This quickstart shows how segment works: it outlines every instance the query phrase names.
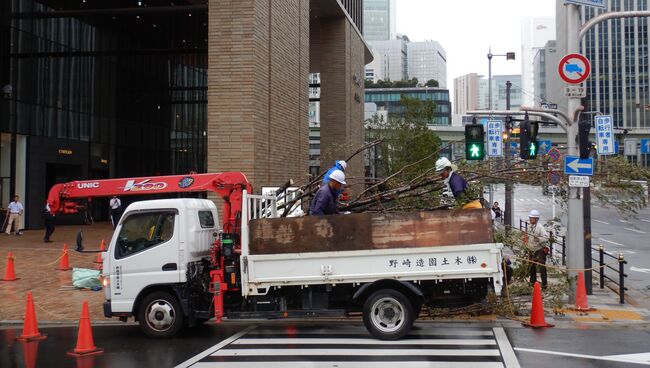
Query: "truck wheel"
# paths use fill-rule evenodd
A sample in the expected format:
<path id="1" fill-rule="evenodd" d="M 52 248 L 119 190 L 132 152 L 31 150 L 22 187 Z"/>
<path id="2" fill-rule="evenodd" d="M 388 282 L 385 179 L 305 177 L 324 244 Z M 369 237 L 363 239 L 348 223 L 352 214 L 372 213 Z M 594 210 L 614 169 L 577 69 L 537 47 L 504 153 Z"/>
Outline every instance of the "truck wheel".
<path id="1" fill-rule="evenodd" d="M 410 330 L 414 321 L 414 316 L 412 303 L 401 293 L 395 290 L 389 289 L 382 289 L 374 293 L 364 302 L 363 315 L 364 324 L 369 332 L 376 338 L 382 340 L 396 340 L 401 338 L 407 334 Z"/>
<path id="2" fill-rule="evenodd" d="M 184 322 L 184 316 L 180 305 L 175 296 L 167 292 L 158 291 L 150 294 L 143 298 L 139 306 L 138 317 L 139 324 L 142 330 L 148 335 L 152 337 L 172 337 L 182 329 Z"/>

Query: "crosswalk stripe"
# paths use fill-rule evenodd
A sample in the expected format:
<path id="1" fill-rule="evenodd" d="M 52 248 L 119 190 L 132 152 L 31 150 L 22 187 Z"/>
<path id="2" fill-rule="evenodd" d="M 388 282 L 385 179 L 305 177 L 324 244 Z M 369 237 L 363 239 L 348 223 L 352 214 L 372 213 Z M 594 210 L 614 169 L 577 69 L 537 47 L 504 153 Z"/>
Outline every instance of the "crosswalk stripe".
<path id="1" fill-rule="evenodd" d="M 225 349 L 225 348 L 210 355 L 214 356 L 274 356 L 278 355 L 295 356 L 334 355 L 376 356 L 402 356 L 406 355 L 421 356 L 455 356 L 461 354 L 465 356 L 500 356 L 499 349 L 486 349 L 464 350 L 460 351 L 456 349 L 441 349 L 437 350 L 421 349 L 379 350 L 357 349 L 330 349 L 326 348 L 320 349 L 302 349 L 298 348 L 292 349 L 267 349 L 263 348 L 253 349 Z"/>
<path id="2" fill-rule="evenodd" d="M 425 361 L 413 361 L 408 363 L 408 368 L 504 368 L 503 364 L 499 362 L 455 362 L 443 361 L 439 362 Z M 392 361 L 386 362 L 380 362 L 364 361 L 362 362 L 346 362 L 345 367 L 348 368 L 395 368 L 396 363 Z M 324 368 L 341 367 L 340 361 L 333 361 L 309 362 L 308 367 L 313 368 Z M 218 362 L 218 368 L 251 368 L 250 362 Z M 305 361 L 291 362 L 282 361 L 281 368 L 306 368 Z M 215 363 L 210 362 L 206 363 L 200 362 L 192 366 L 198 368 L 215 368 Z M 402 366 L 404 363 L 400 363 Z"/>
<path id="3" fill-rule="evenodd" d="M 247 344 L 301 344 L 339 344 L 343 343 L 352 345 L 361 344 L 403 345 L 411 345 L 415 344 L 422 345 L 496 345 L 495 339 L 421 339 L 413 340 L 408 338 L 394 341 L 379 341 L 375 339 L 349 338 L 342 339 L 320 338 L 242 338 L 230 344 L 232 345 Z"/>

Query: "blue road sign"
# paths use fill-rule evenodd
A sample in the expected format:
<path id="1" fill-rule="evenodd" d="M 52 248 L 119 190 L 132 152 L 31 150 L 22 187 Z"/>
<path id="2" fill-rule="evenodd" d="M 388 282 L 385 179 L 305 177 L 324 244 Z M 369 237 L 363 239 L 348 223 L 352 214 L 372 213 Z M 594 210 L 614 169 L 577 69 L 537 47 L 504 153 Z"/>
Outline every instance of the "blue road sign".
<path id="1" fill-rule="evenodd" d="M 503 127 L 502 121 L 498 120 L 492 120 L 487 122 L 487 140 L 488 138 L 487 150 L 488 156 L 493 157 L 499 157 L 503 156 L 503 139 L 502 135 Z"/>
<path id="2" fill-rule="evenodd" d="M 650 139 L 642 139 L 640 140 L 641 148 L 641 153 L 644 154 L 650 154 Z"/>
<path id="3" fill-rule="evenodd" d="M 518 153 L 519 149 L 519 143 L 515 142 L 510 142 L 510 150 L 512 155 L 516 155 Z"/>
<path id="4" fill-rule="evenodd" d="M 605 0 L 565 0 L 564 2 L 565 4 L 569 3 L 578 5 L 582 5 L 599 8 L 604 9 L 606 9 L 607 5 Z"/>
<path id="5" fill-rule="evenodd" d="M 619 143 L 616 141 L 614 141 L 614 151 L 617 156 L 619 152 Z"/>
<path id="6" fill-rule="evenodd" d="M 593 176 L 593 158 L 581 159 L 576 156 L 565 156 L 565 162 L 564 173 L 568 175 L 584 175 Z"/>
<path id="7" fill-rule="evenodd" d="M 542 141 L 538 141 L 539 152 L 537 153 L 544 154 L 548 154 L 548 152 L 552 147 L 552 141 L 550 140 L 540 140 Z"/>
<path id="8" fill-rule="evenodd" d="M 597 153 L 600 155 L 611 155 L 615 154 L 614 149 L 614 134 L 613 130 L 612 117 L 608 115 L 599 115 L 594 118 L 596 130 L 597 146 Z"/>
<path id="9" fill-rule="evenodd" d="M 549 184 L 553 185 L 557 185 L 560 181 L 561 180 L 561 176 L 560 173 L 554 171 L 550 171 L 552 172 L 549 172 L 548 177 Z"/>

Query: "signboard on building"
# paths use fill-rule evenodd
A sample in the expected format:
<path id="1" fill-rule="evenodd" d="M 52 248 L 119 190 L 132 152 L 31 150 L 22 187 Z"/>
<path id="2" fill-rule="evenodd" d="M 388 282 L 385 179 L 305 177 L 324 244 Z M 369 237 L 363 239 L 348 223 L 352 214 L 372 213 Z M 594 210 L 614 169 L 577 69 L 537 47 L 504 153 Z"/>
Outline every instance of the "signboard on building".
<path id="1" fill-rule="evenodd" d="M 595 122 L 597 143 L 597 153 L 600 155 L 611 155 L 616 154 L 614 144 L 614 137 L 613 128 L 612 117 L 608 115 L 601 115 L 594 118 Z"/>
<path id="2" fill-rule="evenodd" d="M 503 140 L 502 136 L 503 128 L 503 122 L 499 120 L 491 120 L 487 122 L 487 141 L 487 152 L 489 157 L 499 157 L 503 156 Z"/>

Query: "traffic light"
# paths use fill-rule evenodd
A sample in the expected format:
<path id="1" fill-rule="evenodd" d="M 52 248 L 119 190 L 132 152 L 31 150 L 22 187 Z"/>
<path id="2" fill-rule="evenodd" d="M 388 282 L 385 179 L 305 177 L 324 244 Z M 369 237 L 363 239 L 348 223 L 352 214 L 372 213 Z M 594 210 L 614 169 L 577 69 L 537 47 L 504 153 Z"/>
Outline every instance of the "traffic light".
<path id="1" fill-rule="evenodd" d="M 526 114 L 524 120 L 520 125 L 520 157 L 527 160 L 532 159 L 536 159 L 538 151 L 539 144 L 536 138 L 538 133 L 539 127 L 538 122 L 530 122 L 529 119 L 528 114 Z"/>
<path id="2" fill-rule="evenodd" d="M 589 158 L 591 153 L 592 145 L 589 139 L 589 135 L 591 128 L 591 123 L 588 121 L 583 121 L 578 124 L 579 136 L 579 146 L 580 152 L 579 154 L 581 159 L 585 159 Z"/>
<path id="3" fill-rule="evenodd" d="M 484 149 L 484 126 L 481 124 L 469 124 L 465 126 L 465 142 L 466 160 L 483 160 L 485 154 Z"/>

